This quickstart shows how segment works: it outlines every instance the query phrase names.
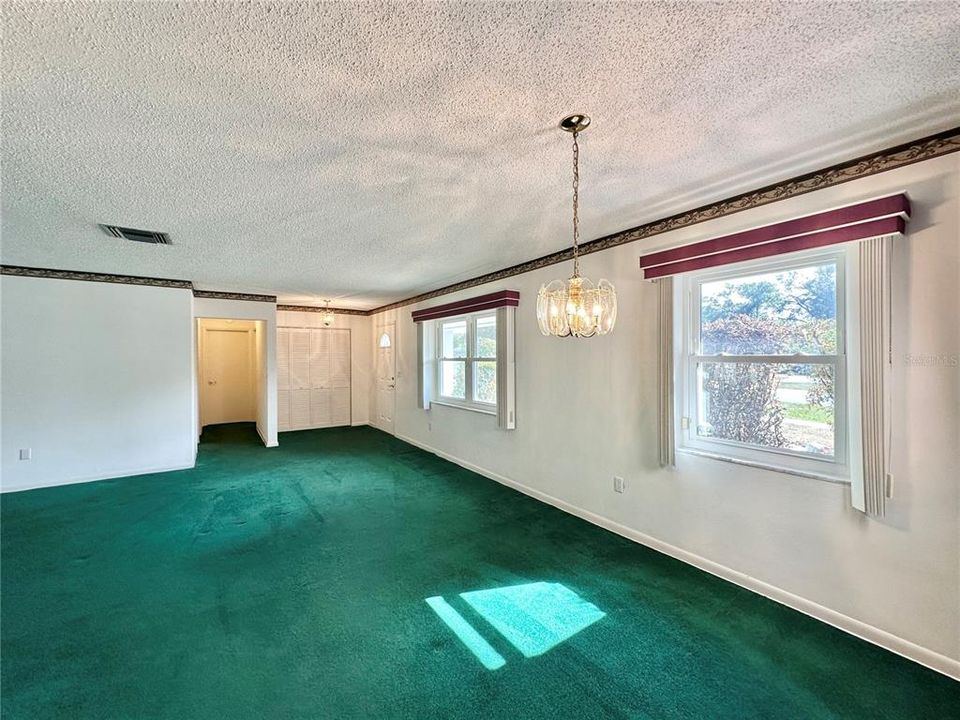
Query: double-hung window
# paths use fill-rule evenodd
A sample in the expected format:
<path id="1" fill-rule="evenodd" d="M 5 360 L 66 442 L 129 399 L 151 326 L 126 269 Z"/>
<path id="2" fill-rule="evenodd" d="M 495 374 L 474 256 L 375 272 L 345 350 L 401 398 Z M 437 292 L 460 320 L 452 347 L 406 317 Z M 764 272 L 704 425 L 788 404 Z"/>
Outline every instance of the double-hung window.
<path id="1" fill-rule="evenodd" d="M 497 312 L 485 312 L 437 320 L 436 400 L 441 403 L 460 406 L 493 413 L 497 408 Z"/>
<path id="2" fill-rule="evenodd" d="M 847 261 L 846 250 L 832 250 L 725 266 L 683 276 L 678 290 L 681 353 L 677 365 L 680 448 L 722 458 L 840 480 L 849 478 L 848 450 L 846 321 L 849 317 L 845 289 Z"/>

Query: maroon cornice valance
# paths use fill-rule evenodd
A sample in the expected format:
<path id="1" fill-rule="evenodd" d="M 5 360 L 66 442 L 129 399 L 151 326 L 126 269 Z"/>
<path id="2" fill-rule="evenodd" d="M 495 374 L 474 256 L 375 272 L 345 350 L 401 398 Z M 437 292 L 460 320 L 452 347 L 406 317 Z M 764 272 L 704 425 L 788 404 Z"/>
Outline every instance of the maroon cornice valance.
<path id="1" fill-rule="evenodd" d="M 803 250 L 905 232 L 910 213 L 910 203 L 905 193 L 876 199 L 783 222 L 645 255 L 640 258 L 640 266 L 643 270 L 645 279 L 650 279 Z"/>
<path id="2" fill-rule="evenodd" d="M 515 307 L 519 305 L 519 291 L 511 290 L 504 290 L 468 299 L 411 312 L 414 322 L 418 322 L 435 319 L 454 316 L 484 310 L 511 306 Z"/>

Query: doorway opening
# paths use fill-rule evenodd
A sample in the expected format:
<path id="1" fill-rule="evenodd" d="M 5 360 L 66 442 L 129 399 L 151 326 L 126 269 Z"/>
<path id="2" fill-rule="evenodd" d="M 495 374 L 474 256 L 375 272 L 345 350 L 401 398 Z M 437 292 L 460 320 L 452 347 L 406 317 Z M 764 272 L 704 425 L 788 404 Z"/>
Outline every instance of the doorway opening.
<path id="1" fill-rule="evenodd" d="M 199 318 L 197 322 L 198 415 L 200 431 L 206 426 L 230 423 L 253 422 L 265 445 L 266 413 L 266 329 L 264 321 L 216 318 Z"/>

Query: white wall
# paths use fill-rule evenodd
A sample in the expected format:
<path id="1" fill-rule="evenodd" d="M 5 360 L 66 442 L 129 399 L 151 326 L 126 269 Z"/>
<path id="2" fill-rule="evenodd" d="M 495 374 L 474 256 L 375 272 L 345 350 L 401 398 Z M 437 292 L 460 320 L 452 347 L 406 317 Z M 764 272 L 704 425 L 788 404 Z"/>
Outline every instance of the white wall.
<path id="1" fill-rule="evenodd" d="M 0 364 L 2 415 L 2 490 L 7 491 L 188 467 L 195 461 L 195 440 L 192 434 L 192 329 L 189 321 L 192 296 L 190 290 L 64 280 L 2 276 L 2 360 Z M 32 448 L 32 460 L 18 460 L 20 448 Z"/>
<path id="2" fill-rule="evenodd" d="M 948 360 L 960 356 L 960 190 L 960 154 L 953 154 L 737 214 L 582 258 L 582 273 L 592 278 L 606 277 L 616 285 L 620 305 L 617 329 L 610 336 L 586 340 L 542 338 L 535 322 L 535 294 L 543 282 L 570 274 L 569 262 L 380 315 L 397 319 L 398 366 L 396 432 L 399 437 L 432 449 L 575 512 L 835 622 L 955 675 L 960 657 L 960 370 Z M 657 289 L 641 279 L 639 254 L 760 225 L 906 189 L 916 207 L 909 238 L 898 245 L 894 283 L 894 494 L 885 520 L 870 519 L 851 508 L 847 486 L 681 454 L 675 471 L 657 467 Z M 411 310 L 506 288 L 522 292 L 517 317 L 517 430 L 498 431 L 495 418 L 449 407 L 416 408 L 416 332 Z M 909 364 L 908 357 L 948 357 L 947 365 Z M 612 491 L 612 475 L 625 476 L 628 487 L 623 496 Z"/>
<path id="3" fill-rule="evenodd" d="M 265 353 L 265 366 L 259 366 L 258 394 L 265 392 L 265 397 L 258 398 L 258 410 L 266 409 L 265 417 L 258 412 L 257 429 L 266 447 L 275 447 L 278 443 L 276 337 L 277 318 L 276 305 L 270 302 L 261 302 L 194 297 L 192 314 L 194 318 L 217 318 L 262 321 L 266 346 Z M 194 368 L 194 414 L 193 427 L 195 440 L 199 438 L 198 392 L 196 384 L 196 368 Z"/>
<path id="4" fill-rule="evenodd" d="M 366 316 L 335 314 L 331 328 L 351 329 L 351 421 L 353 425 L 368 424 L 370 417 L 371 377 L 372 369 L 371 318 Z M 278 311 L 277 316 L 277 327 L 324 327 L 322 323 L 322 313 L 311 312 Z"/>

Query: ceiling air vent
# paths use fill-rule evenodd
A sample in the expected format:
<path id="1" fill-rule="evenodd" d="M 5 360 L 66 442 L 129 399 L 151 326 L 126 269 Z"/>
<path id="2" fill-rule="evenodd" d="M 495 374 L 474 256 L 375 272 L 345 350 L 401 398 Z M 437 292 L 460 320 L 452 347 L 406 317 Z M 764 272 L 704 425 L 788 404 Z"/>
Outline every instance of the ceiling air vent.
<path id="1" fill-rule="evenodd" d="M 132 241 L 152 244 L 169 245 L 171 244 L 170 238 L 166 233 L 147 230 L 129 228 L 104 224 L 99 224 L 106 234 L 111 236 Z"/>

